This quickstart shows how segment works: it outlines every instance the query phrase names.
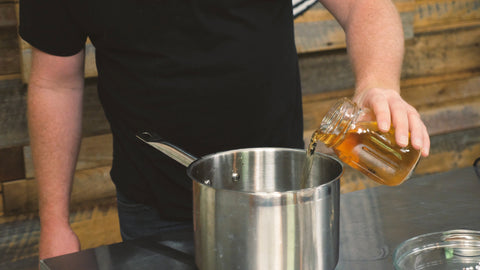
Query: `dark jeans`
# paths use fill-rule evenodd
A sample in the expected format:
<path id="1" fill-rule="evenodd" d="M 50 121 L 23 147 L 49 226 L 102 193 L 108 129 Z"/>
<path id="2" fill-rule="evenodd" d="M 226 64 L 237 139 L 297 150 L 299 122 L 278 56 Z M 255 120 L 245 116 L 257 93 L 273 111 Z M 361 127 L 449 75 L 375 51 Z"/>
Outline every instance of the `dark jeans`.
<path id="1" fill-rule="evenodd" d="M 130 240 L 170 232 L 173 230 L 178 230 L 192 228 L 193 232 L 193 225 L 192 221 L 188 222 L 180 221 L 175 221 L 165 220 L 161 218 L 157 210 L 153 207 L 132 201 L 119 192 L 117 190 L 117 204 L 121 235 L 123 240 Z"/>

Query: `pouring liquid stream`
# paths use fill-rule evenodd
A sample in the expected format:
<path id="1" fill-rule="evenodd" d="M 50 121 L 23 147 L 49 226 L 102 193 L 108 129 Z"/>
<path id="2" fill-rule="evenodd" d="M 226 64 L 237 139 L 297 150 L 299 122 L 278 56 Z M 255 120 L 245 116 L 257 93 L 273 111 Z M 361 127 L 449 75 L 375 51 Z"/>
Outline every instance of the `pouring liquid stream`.
<path id="1" fill-rule="evenodd" d="M 314 155 L 317 143 L 318 143 L 318 135 L 321 131 L 318 128 L 313 134 L 310 140 L 310 142 L 307 148 L 306 153 L 305 163 L 304 163 L 300 184 L 300 189 L 303 189 L 308 187 L 307 182 L 309 178 L 313 164 Z"/>

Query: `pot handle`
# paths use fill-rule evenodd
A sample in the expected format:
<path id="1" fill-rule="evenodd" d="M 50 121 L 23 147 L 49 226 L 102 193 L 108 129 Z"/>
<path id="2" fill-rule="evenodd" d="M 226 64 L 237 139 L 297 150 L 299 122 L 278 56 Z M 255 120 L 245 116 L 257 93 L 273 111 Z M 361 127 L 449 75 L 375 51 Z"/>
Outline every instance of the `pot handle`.
<path id="1" fill-rule="evenodd" d="M 142 132 L 136 135 L 137 138 L 155 148 L 186 167 L 187 167 L 197 159 L 196 157 L 192 155 L 180 148 L 166 141 L 158 135 L 152 132 Z"/>

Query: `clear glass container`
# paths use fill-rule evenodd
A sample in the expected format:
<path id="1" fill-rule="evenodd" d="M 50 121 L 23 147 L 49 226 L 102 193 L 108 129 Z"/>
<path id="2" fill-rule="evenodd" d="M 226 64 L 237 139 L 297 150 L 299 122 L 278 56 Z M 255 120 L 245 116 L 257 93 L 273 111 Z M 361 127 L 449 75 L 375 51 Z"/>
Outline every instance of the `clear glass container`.
<path id="1" fill-rule="evenodd" d="M 354 102 L 344 97 L 336 103 L 328 112 L 323 119 L 320 127 L 313 134 L 309 148 L 309 151 L 313 151 L 318 140 L 324 143 L 333 150 L 340 160 L 357 170 L 368 176 L 376 182 L 386 185 L 394 186 L 403 183 L 410 175 L 417 163 L 420 157 L 420 151 L 413 148 L 410 143 L 405 147 L 400 147 L 395 140 L 395 131 L 393 127 L 387 132 L 381 132 L 378 128 L 376 121 L 365 121 L 367 114 L 362 111 Z"/>
<path id="2" fill-rule="evenodd" d="M 414 237 L 403 242 L 395 250 L 393 256 L 393 263 L 396 270 L 415 270 L 419 269 L 426 270 L 476 270 L 480 269 L 480 232 L 469 230 L 450 230 L 450 231 L 430 233 Z"/>

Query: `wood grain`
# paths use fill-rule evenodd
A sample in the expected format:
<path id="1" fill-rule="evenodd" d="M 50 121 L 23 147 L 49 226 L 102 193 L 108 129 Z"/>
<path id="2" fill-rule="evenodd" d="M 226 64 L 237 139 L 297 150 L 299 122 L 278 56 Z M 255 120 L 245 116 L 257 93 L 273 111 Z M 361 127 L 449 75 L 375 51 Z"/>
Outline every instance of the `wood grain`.
<path id="1" fill-rule="evenodd" d="M 22 147 L 10 147 L 8 148 L 4 148 L 0 149 L 0 182 L 9 180 L 20 179 L 25 178 L 25 168 L 24 164 L 23 151 Z"/>
<path id="2" fill-rule="evenodd" d="M 3 193 L 1 193 L 2 186 L 0 183 L 0 217 L 4 215 L 4 211 L 3 198 Z"/>
<path id="3" fill-rule="evenodd" d="M 0 28 L 5 27 L 16 27 L 17 23 L 16 13 L 15 8 L 15 4 L 9 1 L 0 1 Z"/>
<path id="4" fill-rule="evenodd" d="M 0 76 L 3 75 L 20 74 L 20 64 L 21 62 L 19 58 L 20 54 L 19 45 L 17 35 L 17 23 L 15 11 L 15 5 L 11 2 L 0 2 Z"/>
<path id="5" fill-rule="evenodd" d="M 480 157 L 480 127 L 454 132 L 431 137 L 431 155 L 428 157 L 421 160 L 415 170 L 416 174 L 427 174 L 447 171 L 452 169 L 472 166 L 475 159 Z"/>
<path id="6" fill-rule="evenodd" d="M 11 27 L 0 27 L 0 75 L 20 74 L 20 60 L 19 56 L 20 52 L 18 47 L 18 43 L 16 25 Z"/>
<path id="7" fill-rule="evenodd" d="M 20 80 L 4 80 L 0 82 L 0 148 L 6 148 L 14 146 L 20 146 L 28 142 L 27 121 L 25 116 L 26 114 L 26 87 L 22 84 Z"/>
<path id="8" fill-rule="evenodd" d="M 430 134 L 440 134 L 460 131 L 471 128 L 480 127 L 480 98 L 469 101 L 462 104 L 458 104 L 450 106 L 445 106 L 437 108 L 424 110 L 420 111 L 422 119 L 427 127 Z"/>
<path id="9" fill-rule="evenodd" d="M 402 78 L 429 76 L 471 71 L 480 70 L 480 48 L 479 43 L 480 27 L 474 28 L 457 29 L 441 32 L 431 33 L 418 35 L 413 39 L 406 42 L 406 46 L 405 59 L 402 74 Z"/>
<path id="10" fill-rule="evenodd" d="M 107 199 L 102 202 L 89 206 L 77 207 L 76 209 L 70 217 L 72 228 L 79 238 L 83 249 L 92 248 L 108 244 L 117 243 L 122 241 L 120 234 L 120 230 L 116 205 L 116 199 L 107 200 Z"/>
<path id="11" fill-rule="evenodd" d="M 13 216 L 0 216 L 0 257 L 0 269 L 38 269 L 38 244 L 40 233 L 40 225 L 38 215 L 33 213 L 15 215 Z M 70 213 L 70 218 L 71 226 L 78 236 L 81 243 L 82 249 L 87 249 L 120 242 L 121 240 L 116 207 L 116 202 L 113 198 L 108 200 L 97 201 L 93 204 L 85 204 Z"/>
<path id="12" fill-rule="evenodd" d="M 438 31 L 442 31 L 455 28 L 464 27 L 480 26 L 480 0 L 418 0 L 415 1 L 416 7 L 414 25 L 415 33 L 421 33 Z"/>
<path id="13" fill-rule="evenodd" d="M 4 210 L 3 208 L 5 214 L 10 214 L 23 213 L 28 212 L 27 203 L 29 199 L 28 186 L 27 180 L 23 179 L 24 180 L 17 180 L 5 182 L 2 183 L 4 194 Z M 33 199 L 36 200 L 36 198 Z"/>

